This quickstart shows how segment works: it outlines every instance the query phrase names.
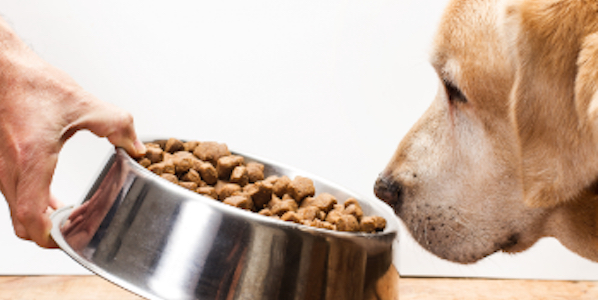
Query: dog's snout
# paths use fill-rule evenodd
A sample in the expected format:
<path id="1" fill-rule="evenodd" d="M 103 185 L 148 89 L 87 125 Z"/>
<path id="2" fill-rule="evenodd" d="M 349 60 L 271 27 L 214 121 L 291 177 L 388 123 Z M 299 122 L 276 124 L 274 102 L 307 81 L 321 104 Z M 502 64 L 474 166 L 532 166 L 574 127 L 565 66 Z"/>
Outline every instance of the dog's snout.
<path id="1" fill-rule="evenodd" d="M 374 188 L 374 192 L 376 196 L 390 205 L 396 210 L 400 207 L 402 200 L 401 194 L 402 190 L 400 184 L 384 175 L 380 175 L 376 181 Z"/>

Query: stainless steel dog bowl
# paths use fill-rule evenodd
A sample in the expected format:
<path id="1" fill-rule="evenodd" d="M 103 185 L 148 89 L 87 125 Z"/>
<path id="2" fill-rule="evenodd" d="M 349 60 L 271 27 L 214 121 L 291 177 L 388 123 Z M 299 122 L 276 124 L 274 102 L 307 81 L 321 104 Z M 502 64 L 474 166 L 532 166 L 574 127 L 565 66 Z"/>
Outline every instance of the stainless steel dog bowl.
<path id="1" fill-rule="evenodd" d="M 398 224 L 390 209 L 377 200 L 368 200 L 310 174 L 242 154 L 247 161 L 257 161 L 266 165 L 265 174 L 287 175 L 292 178 L 297 175 L 309 177 L 314 181 L 317 193 L 328 192 L 343 200 L 352 197 L 358 198 L 366 215 L 377 214 L 387 219 L 387 227 L 383 232 L 374 234 L 335 232 L 276 220 L 230 206 L 192 192 L 160 178 L 141 166 L 121 149 L 116 150 L 80 206 L 61 208 L 52 217 L 54 224 L 52 236 L 61 248 L 75 260 L 93 272 L 118 285 L 148 299 L 284 299 L 327 300 L 398 299 L 398 280 L 388 281 L 388 275 L 396 271 L 392 265 L 392 243 L 397 234 Z"/>

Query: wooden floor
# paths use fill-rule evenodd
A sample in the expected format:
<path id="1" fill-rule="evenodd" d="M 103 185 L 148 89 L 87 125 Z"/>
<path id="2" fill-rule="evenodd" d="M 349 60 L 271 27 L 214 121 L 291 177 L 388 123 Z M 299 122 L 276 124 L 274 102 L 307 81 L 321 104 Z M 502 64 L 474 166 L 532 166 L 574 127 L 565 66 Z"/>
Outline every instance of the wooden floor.
<path id="1" fill-rule="evenodd" d="M 546 299 L 565 300 L 598 300 L 598 282 L 543 281 L 521 280 L 492 280 L 470 279 L 435 279 L 413 278 L 400 278 L 400 300 L 504 300 L 542 300 Z M 128 292 L 96 276 L 32 276 L 28 277 L 14 276 L 0 276 L 0 300 L 56 300 L 104 300 L 108 299 L 123 300 L 138 300 L 142 298 Z"/>

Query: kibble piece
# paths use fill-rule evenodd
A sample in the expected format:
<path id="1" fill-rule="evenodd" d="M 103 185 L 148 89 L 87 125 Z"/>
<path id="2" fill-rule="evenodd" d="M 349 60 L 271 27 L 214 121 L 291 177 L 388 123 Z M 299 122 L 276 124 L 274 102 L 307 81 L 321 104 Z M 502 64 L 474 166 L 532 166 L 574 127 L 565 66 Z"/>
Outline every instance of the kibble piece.
<path id="1" fill-rule="evenodd" d="M 146 152 L 145 157 L 146 157 L 150 160 L 152 164 L 162 162 L 164 157 L 164 152 L 161 148 L 157 147 L 146 147 Z"/>
<path id="2" fill-rule="evenodd" d="M 164 147 L 164 151 L 171 153 L 174 153 L 178 151 L 182 151 L 184 150 L 184 146 L 182 141 L 179 140 L 174 138 L 169 138 L 171 139 L 168 139 Z"/>
<path id="3" fill-rule="evenodd" d="M 317 218 L 321 218 L 322 217 L 321 212 L 318 208 L 311 206 L 307 207 L 305 207 L 299 208 L 297 212 L 299 216 L 300 219 L 306 221 L 311 221 Z"/>
<path id="4" fill-rule="evenodd" d="M 250 162 L 246 164 L 246 166 L 248 170 L 249 182 L 253 183 L 264 179 L 264 165 L 260 163 L 254 162 Z"/>
<path id="5" fill-rule="evenodd" d="M 158 145 L 158 147 L 164 150 L 167 142 L 167 140 L 156 140 L 151 143 Z"/>
<path id="6" fill-rule="evenodd" d="M 233 169 L 233 170 L 230 177 L 230 182 L 239 184 L 240 186 L 244 186 L 248 184 L 249 183 L 249 179 L 247 169 L 245 166 L 238 166 Z"/>
<path id="7" fill-rule="evenodd" d="M 237 155 L 230 155 L 226 156 L 220 157 L 217 161 L 216 169 L 218 174 L 218 177 L 223 180 L 228 180 L 230 177 L 233 169 L 238 166 L 242 165 L 244 162 L 244 157 Z"/>
<path id="8" fill-rule="evenodd" d="M 188 181 L 179 181 L 178 184 L 183 187 L 192 191 L 195 191 L 198 187 L 197 183 Z"/>
<path id="9" fill-rule="evenodd" d="M 262 209 L 257 213 L 264 216 L 268 216 L 268 217 L 273 215 L 271 211 L 269 210 L 271 209 L 266 208 Z"/>
<path id="10" fill-rule="evenodd" d="M 300 176 L 296 176 L 289 185 L 289 193 L 298 203 L 306 197 L 315 195 L 315 188 L 312 180 L 308 178 Z"/>
<path id="11" fill-rule="evenodd" d="M 215 184 L 215 189 L 218 196 L 218 199 L 223 200 L 242 190 L 242 189 L 239 185 L 222 181 L 218 181 L 216 185 Z"/>
<path id="12" fill-rule="evenodd" d="M 244 195 L 236 195 L 225 198 L 223 201 L 223 203 L 237 207 L 248 210 L 251 210 L 253 207 L 253 205 L 250 198 Z"/>
<path id="13" fill-rule="evenodd" d="M 227 145 L 215 142 L 201 142 L 195 149 L 193 153 L 196 156 L 200 159 L 204 161 L 208 161 L 214 165 L 216 165 L 219 158 L 223 156 L 232 155 L 228 149 Z"/>
<path id="14" fill-rule="evenodd" d="M 377 216 L 365 216 L 367 217 L 363 217 L 360 223 L 360 227 L 361 231 L 367 232 L 371 232 L 382 231 L 386 226 L 386 221 L 383 217 Z"/>
<path id="15" fill-rule="evenodd" d="M 377 231 L 381 231 L 385 229 L 386 225 L 386 219 L 380 216 L 372 216 L 370 217 L 374 219 L 376 225 L 376 229 Z"/>
<path id="16" fill-rule="evenodd" d="M 173 162 L 175 166 L 175 170 L 177 174 L 183 174 L 187 172 L 193 167 L 194 163 L 194 158 L 192 154 L 188 152 L 182 151 L 180 151 L 175 153 L 172 157 L 172 162 Z"/>
<path id="17" fill-rule="evenodd" d="M 280 198 L 273 194 L 271 197 L 271 199 L 267 204 L 267 208 L 271 209 L 270 210 L 278 203 L 282 201 Z"/>
<path id="18" fill-rule="evenodd" d="M 279 178 L 278 178 L 273 185 L 273 190 L 276 195 L 280 197 L 281 197 L 289 192 L 289 186 L 291 182 L 290 178 L 287 176 L 283 176 Z"/>
<path id="19" fill-rule="evenodd" d="M 343 214 L 339 219 L 336 225 L 337 230 L 342 231 L 352 232 L 359 231 L 360 228 L 359 223 L 355 217 L 353 215 Z"/>
<path id="20" fill-rule="evenodd" d="M 297 211 L 298 207 L 297 203 L 293 200 L 281 200 L 281 201 L 274 204 L 270 209 L 271 210 L 273 214 L 281 216 L 287 212 L 292 211 Z"/>
<path id="21" fill-rule="evenodd" d="M 153 164 L 148 167 L 148 171 L 149 170 L 158 175 L 161 175 L 165 173 L 171 174 L 175 174 L 175 168 L 174 164 L 170 161 L 164 161 L 159 163 Z"/>
<path id="22" fill-rule="evenodd" d="M 322 193 L 315 197 L 311 203 L 311 205 L 312 205 L 325 212 L 329 212 L 337 203 L 337 202 L 336 198 L 332 195 L 328 193 Z"/>
<path id="23" fill-rule="evenodd" d="M 183 143 L 184 149 L 184 151 L 191 152 L 191 154 L 200 143 L 199 141 L 188 141 Z"/>
<path id="24" fill-rule="evenodd" d="M 146 148 L 146 149 L 153 148 L 158 148 L 163 149 L 160 145 L 160 144 L 153 142 L 149 142 L 144 144 Z"/>
<path id="25" fill-rule="evenodd" d="M 256 208 L 260 209 L 265 206 L 268 202 L 272 200 L 272 185 L 266 182 L 258 181 L 257 183 L 245 185 L 247 187 L 243 189 L 244 193 L 250 196 Z"/>
<path id="26" fill-rule="evenodd" d="M 288 211 L 281 216 L 281 220 L 286 221 L 288 221 L 301 224 L 301 220 L 296 212 L 292 211 Z"/>
<path id="27" fill-rule="evenodd" d="M 199 160 L 194 160 L 193 164 L 193 168 L 199 173 L 201 177 L 207 184 L 212 185 L 216 184 L 218 179 L 216 168 L 210 163 Z"/>
<path id="28" fill-rule="evenodd" d="M 191 169 L 180 178 L 185 181 L 195 182 L 198 186 L 202 186 L 206 185 L 201 178 L 200 174 L 195 170 L 193 169 Z"/>
<path id="29" fill-rule="evenodd" d="M 283 200 L 295 200 L 293 197 L 288 194 L 284 194 L 281 198 Z"/>
<path id="30" fill-rule="evenodd" d="M 375 232 L 376 230 L 376 220 L 370 217 L 364 217 L 360 222 L 360 230 L 364 232 Z"/>
<path id="31" fill-rule="evenodd" d="M 336 226 L 326 221 L 324 221 L 317 219 L 315 219 L 311 221 L 303 221 L 301 222 L 305 225 L 314 227 L 319 228 L 331 230 L 336 230 Z"/>
<path id="32" fill-rule="evenodd" d="M 336 210 L 331 210 L 327 215 L 325 219 L 328 222 L 333 224 L 337 224 L 340 218 L 344 215 L 342 211 Z"/>
<path id="33" fill-rule="evenodd" d="M 165 179 L 173 183 L 178 183 L 179 181 L 176 175 L 167 173 L 164 173 L 160 175 L 160 177 Z"/>
<path id="34" fill-rule="evenodd" d="M 363 211 L 360 205 L 355 199 L 351 198 L 347 200 L 344 202 L 345 208 L 344 212 L 347 214 L 351 214 L 355 216 L 356 217 L 358 221 L 362 219 L 363 215 Z M 349 204 L 346 203 L 349 202 Z"/>
<path id="35" fill-rule="evenodd" d="M 150 159 L 146 157 L 144 157 L 139 160 L 139 163 L 142 167 L 147 168 L 152 164 Z"/>
<path id="36" fill-rule="evenodd" d="M 218 195 L 216 192 L 215 188 L 210 186 L 205 186 L 203 187 L 198 187 L 196 190 L 196 192 L 203 195 L 208 196 L 212 198 L 217 200 L 218 199 Z"/>

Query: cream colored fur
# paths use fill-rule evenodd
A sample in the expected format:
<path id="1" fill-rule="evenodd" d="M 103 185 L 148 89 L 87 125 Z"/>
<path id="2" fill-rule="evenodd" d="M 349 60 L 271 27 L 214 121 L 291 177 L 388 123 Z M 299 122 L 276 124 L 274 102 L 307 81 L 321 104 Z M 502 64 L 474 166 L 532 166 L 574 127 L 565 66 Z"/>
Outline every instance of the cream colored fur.
<path id="1" fill-rule="evenodd" d="M 570 250 L 598 262 L 598 1 L 568 0 L 523 0 L 509 1 L 455 0 L 446 9 L 435 39 L 431 62 L 438 74 L 441 84 L 436 98 L 427 111 L 404 138 L 380 178 L 399 186 L 401 201 L 388 199 L 419 243 L 440 257 L 463 263 L 473 262 L 497 251 L 515 252 L 526 249 L 543 236 L 554 236 Z M 449 82 L 461 91 L 466 99 L 449 99 L 449 93 L 443 82 Z"/>

